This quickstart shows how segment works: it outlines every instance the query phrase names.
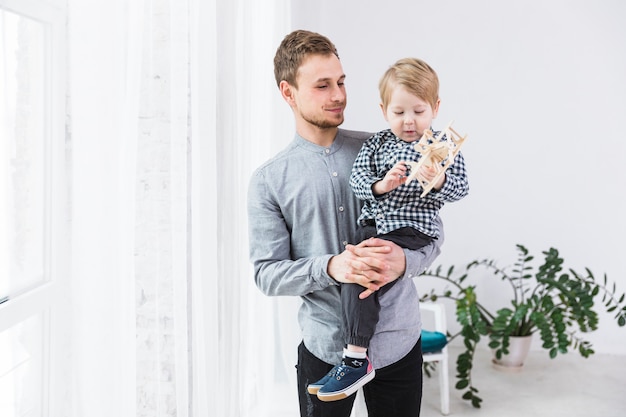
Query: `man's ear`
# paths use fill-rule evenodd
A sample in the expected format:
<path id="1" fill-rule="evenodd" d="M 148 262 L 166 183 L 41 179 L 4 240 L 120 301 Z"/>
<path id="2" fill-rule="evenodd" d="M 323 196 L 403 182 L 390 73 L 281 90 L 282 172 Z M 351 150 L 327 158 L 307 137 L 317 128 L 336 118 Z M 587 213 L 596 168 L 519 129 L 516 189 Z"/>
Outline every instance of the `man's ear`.
<path id="1" fill-rule="evenodd" d="M 279 83 L 279 88 L 282 96 L 285 101 L 290 105 L 291 105 L 295 104 L 294 91 L 293 92 L 294 87 L 290 85 L 287 81 L 283 80 Z"/>

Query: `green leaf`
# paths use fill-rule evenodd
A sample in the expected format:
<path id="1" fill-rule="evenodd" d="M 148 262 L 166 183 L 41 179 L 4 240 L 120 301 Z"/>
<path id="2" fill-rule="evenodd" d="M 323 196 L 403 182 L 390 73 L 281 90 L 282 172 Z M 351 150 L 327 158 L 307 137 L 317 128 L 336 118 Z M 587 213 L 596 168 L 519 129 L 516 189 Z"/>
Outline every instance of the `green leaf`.
<path id="1" fill-rule="evenodd" d="M 469 381 L 466 379 L 462 379 L 464 380 L 460 380 L 456 383 L 455 388 L 460 390 L 465 388 L 469 385 Z"/>
<path id="2" fill-rule="evenodd" d="M 594 353 L 590 343 L 578 335 L 598 329 L 599 317 L 598 313 L 602 310 L 611 313 L 619 327 L 626 327 L 626 293 L 616 294 L 616 283 L 609 280 L 606 274 L 596 276 L 586 267 L 583 275 L 566 266 L 557 249 L 551 248 L 542 252 L 543 259 L 535 258 L 524 245 L 516 244 L 517 254 L 511 266 L 500 268 L 494 260 L 488 258 L 472 260 L 461 273 L 450 266 L 446 268 L 439 267 L 424 274 L 443 280 L 452 287 L 439 291 L 423 292 L 423 299 L 439 300 L 446 298 L 455 301 L 457 322 L 461 325 L 461 330 L 451 338 L 460 336 L 464 349 L 457 358 L 457 383 L 464 392 L 463 397 L 478 408 L 482 400 L 476 395 L 478 391 L 473 385 L 471 376 L 475 350 L 482 336 L 489 336 L 488 346 L 501 356 L 509 351 L 509 336 L 539 333 L 543 349 L 547 350 L 551 358 L 567 353 L 570 348 L 586 358 Z M 482 305 L 477 286 L 471 284 L 474 272 L 480 276 L 493 276 L 509 284 L 511 292 L 488 300 L 497 307 L 494 312 Z M 442 270 L 447 270 L 446 274 L 442 275 Z"/>
<path id="3" fill-rule="evenodd" d="M 480 408 L 481 407 L 480 403 L 482 402 L 482 399 L 476 396 L 473 396 L 471 400 L 472 406 L 476 408 Z"/>

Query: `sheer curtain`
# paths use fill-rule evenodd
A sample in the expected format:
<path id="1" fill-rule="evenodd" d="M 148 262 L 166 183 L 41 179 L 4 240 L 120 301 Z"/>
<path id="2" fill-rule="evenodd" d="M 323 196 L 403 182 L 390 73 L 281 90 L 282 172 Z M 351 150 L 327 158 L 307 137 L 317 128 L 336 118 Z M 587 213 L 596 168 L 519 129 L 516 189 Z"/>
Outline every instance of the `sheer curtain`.
<path id="1" fill-rule="evenodd" d="M 141 31 L 130 30 L 131 26 L 141 22 L 143 1 L 134 2 L 127 9 L 124 1 L 88 2 L 70 0 L 68 4 L 68 77 L 67 140 L 71 163 L 71 273 L 72 347 L 70 353 L 72 365 L 71 379 L 72 387 L 71 403 L 74 416 L 136 415 L 136 374 L 135 265 L 134 257 L 135 235 L 135 179 L 137 151 L 139 91 L 137 87 L 140 67 Z"/>
<path id="2" fill-rule="evenodd" d="M 70 43 L 68 110 L 68 137 L 72 162 L 72 274 L 73 326 L 72 373 L 74 415 L 183 416 L 191 415 L 191 322 L 189 280 L 190 239 L 189 122 L 190 115 L 189 38 L 190 3 L 170 0 L 69 2 L 68 36 Z"/>
<path id="3" fill-rule="evenodd" d="M 197 0 L 192 36 L 192 256 L 194 398 L 197 415 L 238 416 L 278 416 L 286 406 L 288 415 L 295 415 L 295 381 L 287 384 L 288 375 L 294 375 L 292 360 L 286 372 L 283 352 L 295 353 L 296 344 L 290 343 L 284 351 L 279 344 L 286 339 L 279 337 L 282 320 L 293 326 L 296 318 L 295 311 L 280 315 L 281 300 L 265 298 L 255 287 L 248 255 L 246 195 L 249 178 L 255 168 L 290 141 L 293 134 L 290 111 L 280 98 L 273 77 L 273 55 L 282 37 L 289 31 L 290 2 L 285 0 L 204 2 Z"/>
<path id="4" fill-rule="evenodd" d="M 289 31 L 290 1 L 202 0 L 68 1 L 69 72 L 67 138 L 71 159 L 72 345 L 71 401 L 74 416 L 259 416 L 294 415 L 297 411 L 293 363 L 297 342 L 295 299 L 269 299 L 256 290 L 248 257 L 246 201 L 247 185 L 252 171 L 292 139 L 293 129 L 290 111 L 280 98 L 273 79 L 273 55 L 280 40 Z"/>

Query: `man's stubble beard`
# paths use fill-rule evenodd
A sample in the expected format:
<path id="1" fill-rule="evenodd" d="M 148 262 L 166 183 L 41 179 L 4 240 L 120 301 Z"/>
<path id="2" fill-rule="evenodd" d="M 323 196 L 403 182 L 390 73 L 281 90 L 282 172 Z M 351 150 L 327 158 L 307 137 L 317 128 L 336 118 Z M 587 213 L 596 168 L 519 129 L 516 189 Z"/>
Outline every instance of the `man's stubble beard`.
<path id="1" fill-rule="evenodd" d="M 343 112 L 341 115 L 341 118 L 336 120 L 336 121 L 324 119 L 319 119 L 312 117 L 306 115 L 301 113 L 301 117 L 308 123 L 312 125 L 321 129 L 327 129 L 336 128 L 342 124 L 344 120 Z"/>

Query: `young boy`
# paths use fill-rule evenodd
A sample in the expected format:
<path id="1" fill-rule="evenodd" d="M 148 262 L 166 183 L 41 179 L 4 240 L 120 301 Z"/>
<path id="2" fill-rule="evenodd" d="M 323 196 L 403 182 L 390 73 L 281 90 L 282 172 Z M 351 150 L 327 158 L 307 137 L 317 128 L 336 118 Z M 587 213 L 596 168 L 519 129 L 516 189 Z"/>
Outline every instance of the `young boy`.
<path id="1" fill-rule="evenodd" d="M 408 174 L 407 161 L 418 161 L 421 156 L 414 146 L 436 118 L 440 102 L 438 92 L 439 84 L 436 72 L 424 61 L 413 58 L 406 58 L 398 61 L 385 72 L 379 84 L 382 113 L 390 128 L 375 134 L 363 145 L 354 163 L 350 183 L 354 194 L 365 203 L 357 223 L 361 226 L 365 238 L 373 236 L 389 240 L 405 248 L 416 250 L 439 238 L 440 232 L 436 219 L 443 203 L 456 201 L 466 196 L 469 190 L 464 159 L 460 152 L 456 156 L 454 162 L 425 197 L 420 197 L 423 191 L 419 181 L 412 181 L 406 184 Z M 336 365 L 331 372 L 319 381 L 309 386 L 309 393 L 316 393 L 321 401 L 332 401 L 345 398 L 373 379 L 375 372 L 368 360 L 367 349 L 378 319 L 380 309 L 379 298 L 393 286 L 392 282 L 370 296 L 360 295 L 364 288 L 354 284 L 342 284 L 341 293 L 345 342 L 344 356 L 340 365 Z M 428 184 L 438 171 L 423 164 L 417 175 Z"/>

